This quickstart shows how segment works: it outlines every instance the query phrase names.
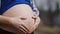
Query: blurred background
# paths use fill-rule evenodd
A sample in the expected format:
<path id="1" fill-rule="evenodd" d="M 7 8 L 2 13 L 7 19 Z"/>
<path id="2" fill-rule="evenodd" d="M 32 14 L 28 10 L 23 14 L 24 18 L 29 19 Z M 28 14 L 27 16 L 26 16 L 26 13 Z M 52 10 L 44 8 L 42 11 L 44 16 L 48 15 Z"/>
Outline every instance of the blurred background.
<path id="1" fill-rule="evenodd" d="M 41 19 L 41 22 L 38 27 L 34 33 L 37 34 L 60 34 L 60 0 L 35 0 L 35 4 L 39 11 L 40 11 L 40 15 L 39 15 Z"/>

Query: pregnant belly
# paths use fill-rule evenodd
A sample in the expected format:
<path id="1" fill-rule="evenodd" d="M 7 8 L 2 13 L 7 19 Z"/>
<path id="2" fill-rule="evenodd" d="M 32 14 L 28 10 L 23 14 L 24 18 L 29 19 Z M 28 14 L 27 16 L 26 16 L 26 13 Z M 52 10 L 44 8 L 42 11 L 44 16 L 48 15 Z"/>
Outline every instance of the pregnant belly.
<path id="1" fill-rule="evenodd" d="M 34 16 L 32 9 L 28 6 L 22 5 L 25 7 L 23 7 L 19 5 L 15 6 L 14 6 L 6 11 L 3 15 L 4 16 L 12 17 L 16 17 L 23 18 L 21 17 L 26 18 L 28 18 L 26 20 L 22 20 L 25 24 L 25 26 L 29 29 L 32 25 L 33 27 L 34 21 L 34 19 L 32 19 L 32 16 Z M 11 29 L 10 28 L 10 30 L 11 30 Z"/>

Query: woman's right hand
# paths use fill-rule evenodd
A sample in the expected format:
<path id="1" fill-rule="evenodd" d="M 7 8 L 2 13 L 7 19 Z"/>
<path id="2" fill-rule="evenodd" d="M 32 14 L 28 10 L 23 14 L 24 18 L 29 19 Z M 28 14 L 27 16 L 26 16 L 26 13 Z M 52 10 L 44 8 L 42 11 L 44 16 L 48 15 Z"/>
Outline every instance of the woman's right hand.
<path id="1" fill-rule="evenodd" d="M 17 17 L 13 17 L 15 18 L 11 18 L 9 22 L 11 23 L 12 27 L 14 27 L 13 30 L 17 31 L 15 33 L 23 34 L 27 34 L 29 31 L 26 27 L 26 25 L 23 20 L 27 19 L 25 18 L 21 18 L 21 19 Z"/>

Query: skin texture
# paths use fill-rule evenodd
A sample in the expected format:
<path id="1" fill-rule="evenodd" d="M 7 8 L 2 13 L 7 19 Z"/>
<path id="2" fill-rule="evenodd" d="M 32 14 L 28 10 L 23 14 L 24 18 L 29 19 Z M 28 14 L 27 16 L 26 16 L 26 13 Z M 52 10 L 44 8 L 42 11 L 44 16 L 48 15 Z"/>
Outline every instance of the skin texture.
<path id="1" fill-rule="evenodd" d="M 4 27 L 0 27 L 3 29 L 8 31 L 13 32 L 17 34 L 29 34 L 35 30 L 40 22 L 40 18 L 38 16 L 34 16 L 34 14 L 32 10 L 29 5 L 23 4 L 18 4 L 20 5 L 16 5 L 7 10 L 2 16 L 1 18 L 0 16 L 0 19 L 2 19 L 2 17 L 5 19 L 1 20 L 0 21 L 1 22 L 2 22 L 1 24 L 3 23 L 4 25 L 2 25 L 0 25 Z M 5 22 L 7 23 L 5 23 L 3 22 Z M 7 18 L 4 18 L 5 17 Z M 9 23 L 10 23 L 10 24 L 9 25 Z M 4 20 L 4 21 L 3 21 L 3 20 Z"/>

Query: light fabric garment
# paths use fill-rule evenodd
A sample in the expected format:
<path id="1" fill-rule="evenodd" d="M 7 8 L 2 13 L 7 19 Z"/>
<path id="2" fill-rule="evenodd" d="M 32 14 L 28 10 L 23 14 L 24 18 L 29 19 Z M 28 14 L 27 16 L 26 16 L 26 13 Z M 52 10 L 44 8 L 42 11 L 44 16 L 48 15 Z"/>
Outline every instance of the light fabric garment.
<path id="1" fill-rule="evenodd" d="M 39 11 L 35 5 L 35 1 L 34 0 L 30 0 L 30 2 L 32 6 L 32 8 L 34 12 L 34 14 L 38 16 L 39 15 Z"/>

